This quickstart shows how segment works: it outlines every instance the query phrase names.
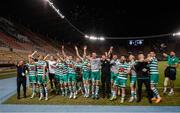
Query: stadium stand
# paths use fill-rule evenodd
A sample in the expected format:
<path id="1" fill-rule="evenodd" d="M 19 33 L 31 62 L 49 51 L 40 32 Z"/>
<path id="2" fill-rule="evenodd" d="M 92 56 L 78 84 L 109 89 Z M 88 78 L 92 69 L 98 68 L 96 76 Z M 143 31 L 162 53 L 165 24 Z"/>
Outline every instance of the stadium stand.
<path id="1" fill-rule="evenodd" d="M 5 42 L 0 41 L 0 47 L 7 47 L 9 46 L 4 43 Z"/>
<path id="2" fill-rule="evenodd" d="M 12 63 L 14 60 L 15 62 L 21 59 L 27 60 L 27 55 L 32 52 L 32 51 L 37 50 L 43 54 L 45 55 L 47 53 L 55 53 L 57 50 L 57 48 L 55 48 L 50 40 L 46 40 L 49 39 L 43 36 L 44 35 L 34 33 L 28 29 L 24 27 L 14 26 L 16 25 L 3 18 L 0 18 L 0 64 L 3 64 Z"/>
<path id="3" fill-rule="evenodd" d="M 115 50 L 115 54 L 119 55 L 120 54 L 126 55 L 129 53 L 136 53 L 136 54 L 140 51 L 146 53 L 152 50 L 156 51 L 158 58 L 158 59 L 163 60 L 162 53 L 160 45 L 163 43 L 167 45 L 168 46 L 167 51 L 176 50 L 177 56 L 180 56 L 180 43 L 179 39 L 172 38 L 170 37 L 163 40 L 158 38 L 154 39 L 144 39 L 146 43 L 142 46 L 131 46 L 127 44 L 127 40 L 115 40 L 117 41 L 110 40 L 107 42 L 103 42 L 106 44 L 98 43 L 83 43 L 82 44 L 83 40 L 78 42 L 65 42 L 63 41 L 58 43 L 51 39 L 39 33 L 32 32 L 31 30 L 21 25 L 13 23 L 4 18 L 0 17 L 0 64 L 7 64 L 11 63 L 15 61 L 16 62 L 21 59 L 27 60 L 27 55 L 33 51 L 36 50 L 44 55 L 48 53 L 50 54 L 54 54 L 60 51 L 61 45 L 64 45 L 66 53 L 69 55 L 75 56 L 74 47 L 75 45 L 79 47 L 81 49 L 79 50 L 82 55 L 83 51 L 83 46 L 86 45 L 88 46 L 88 54 L 95 51 L 96 52 L 100 55 L 104 53 L 111 45 L 114 46 Z"/>

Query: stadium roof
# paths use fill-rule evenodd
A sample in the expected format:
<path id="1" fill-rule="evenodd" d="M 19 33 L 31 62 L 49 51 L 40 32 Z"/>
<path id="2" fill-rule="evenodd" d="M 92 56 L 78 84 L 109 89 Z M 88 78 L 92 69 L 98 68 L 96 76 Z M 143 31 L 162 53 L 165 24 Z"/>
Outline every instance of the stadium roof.
<path id="1" fill-rule="evenodd" d="M 111 37 L 134 36 L 153 35 L 172 32 L 176 30 L 180 29 L 180 8 L 177 3 L 169 1 L 166 4 L 164 0 L 162 3 L 158 4 L 157 1 L 144 1 L 144 2 L 128 0 L 125 2 L 121 0 L 88 0 L 51 0 L 57 8 L 61 9 L 60 10 L 70 22 L 82 31 L 88 34 L 93 33 L 97 34 Z M 47 33 L 52 36 L 61 37 L 81 37 L 82 35 L 75 30 L 65 21 L 58 17 L 58 16 L 47 3 L 45 0 L 5 0 L 0 3 L 1 8 L 0 12 L 3 16 L 32 27 L 33 29 L 37 29 L 43 33 Z"/>

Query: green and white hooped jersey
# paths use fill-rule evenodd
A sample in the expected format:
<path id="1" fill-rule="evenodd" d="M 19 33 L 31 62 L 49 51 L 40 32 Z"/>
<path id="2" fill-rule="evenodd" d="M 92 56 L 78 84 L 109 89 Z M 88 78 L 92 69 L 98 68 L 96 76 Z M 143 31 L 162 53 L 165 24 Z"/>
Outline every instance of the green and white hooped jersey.
<path id="1" fill-rule="evenodd" d="M 135 70 L 132 69 L 132 68 L 136 63 L 136 61 L 131 61 L 127 63 L 128 65 L 128 70 L 131 70 L 130 74 L 131 72 L 131 76 L 134 76 L 135 78 L 136 74 Z"/>
<path id="2" fill-rule="evenodd" d="M 63 73 L 62 71 L 63 75 L 67 75 L 68 73 L 68 65 L 65 63 L 63 63 Z"/>
<path id="3" fill-rule="evenodd" d="M 90 67 L 90 64 L 89 60 L 86 59 L 82 61 L 82 71 L 85 72 L 89 72 L 90 70 L 91 69 L 87 66 L 89 65 Z"/>
<path id="4" fill-rule="evenodd" d="M 74 61 L 69 61 L 69 60 L 66 62 L 68 66 L 68 73 L 71 74 L 75 74 L 76 73 L 74 67 L 75 64 Z"/>
<path id="5" fill-rule="evenodd" d="M 40 59 L 37 63 L 37 76 L 42 76 L 46 73 L 44 73 L 44 68 L 46 68 L 47 64 L 45 61 L 41 60 Z"/>
<path id="6" fill-rule="evenodd" d="M 118 66 L 119 73 L 117 77 L 119 78 L 126 79 L 127 79 L 127 78 L 128 64 L 126 63 L 119 63 Z"/>
<path id="7" fill-rule="evenodd" d="M 127 63 L 128 65 L 128 69 L 130 69 L 134 66 L 136 62 L 135 61 L 131 61 Z"/>
<path id="8" fill-rule="evenodd" d="M 153 57 L 151 60 L 150 64 L 149 62 L 150 74 L 159 74 L 158 69 L 158 62 L 157 58 Z"/>
<path id="9" fill-rule="evenodd" d="M 29 72 L 29 74 L 28 72 L 29 76 L 36 76 L 36 64 L 27 64 Z"/>
<path id="10" fill-rule="evenodd" d="M 81 73 L 82 73 L 82 63 L 80 62 L 76 63 L 78 62 L 75 62 L 75 65 L 74 65 L 77 76 L 78 75 Z"/>
<path id="11" fill-rule="evenodd" d="M 118 59 L 114 60 L 114 59 L 110 61 L 110 64 L 112 64 L 111 68 L 111 72 L 115 73 L 116 75 L 118 72 L 118 66 L 120 63 L 120 61 Z"/>
<path id="12" fill-rule="evenodd" d="M 79 63 L 75 63 L 74 67 L 75 65 L 75 68 L 80 68 L 81 70 L 82 66 L 82 63 L 81 62 Z"/>
<path id="13" fill-rule="evenodd" d="M 56 64 L 55 73 L 55 75 L 63 75 L 63 72 L 64 64 L 59 62 Z"/>
<path id="14" fill-rule="evenodd" d="M 94 58 L 96 59 L 91 59 L 90 63 L 91 65 L 91 70 L 92 72 L 96 72 L 100 70 L 101 66 L 101 62 L 100 58 Z"/>

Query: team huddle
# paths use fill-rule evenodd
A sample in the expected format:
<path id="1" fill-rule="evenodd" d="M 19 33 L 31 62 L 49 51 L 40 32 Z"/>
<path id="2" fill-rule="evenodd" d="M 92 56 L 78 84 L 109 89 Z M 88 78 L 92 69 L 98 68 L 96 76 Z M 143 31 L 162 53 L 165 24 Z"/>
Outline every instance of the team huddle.
<path id="1" fill-rule="evenodd" d="M 105 54 L 98 58 L 95 52 L 90 55 L 86 55 L 87 47 L 85 46 L 83 50 L 83 56 L 80 55 L 77 47 L 75 47 L 76 57 L 70 56 L 67 55 L 64 50 L 64 46 L 62 46 L 62 54 L 57 53 L 55 56 L 49 55 L 45 57 L 39 54 L 38 58 L 35 58 L 37 51 L 32 54 L 28 56 L 29 60 L 27 64 L 28 70 L 29 81 L 32 87 L 32 94 L 31 98 L 34 98 L 39 93 L 39 100 L 43 99 L 48 100 L 48 83 L 50 82 L 51 89 L 54 89 L 57 94 L 70 98 L 76 99 L 78 94 L 82 94 L 85 98 L 89 98 L 91 96 L 92 99 L 99 99 L 100 95 L 100 87 L 103 82 L 106 81 L 106 88 L 102 89 L 107 91 L 107 96 L 111 101 L 116 100 L 119 92 L 120 92 L 121 98 L 120 102 L 123 103 L 125 102 L 125 98 L 128 92 L 126 92 L 127 84 L 128 76 L 130 79 L 130 97 L 129 102 L 133 102 L 135 101 L 140 102 L 142 97 L 142 85 L 144 84 L 146 88 L 147 96 L 149 102 L 155 101 L 156 104 L 162 101 L 162 98 L 159 94 L 157 86 L 159 77 L 158 66 L 158 61 L 156 55 L 153 51 L 151 52 L 145 57 L 143 53 L 138 54 L 137 58 L 131 54 L 127 57 L 125 55 L 121 55 L 119 59 L 117 55 L 113 54 L 113 47 L 110 47 L 109 51 L 104 53 Z M 172 85 L 169 95 L 174 93 L 173 86 L 174 88 L 173 82 L 175 79 L 175 69 L 178 63 L 178 58 L 173 55 L 168 55 L 164 53 L 163 56 L 167 57 L 168 63 L 168 68 L 166 71 L 167 73 L 165 78 L 164 87 L 164 94 L 167 90 L 167 83 L 170 79 L 171 87 Z M 103 69 L 105 65 L 109 65 L 109 71 Z M 106 76 L 106 79 L 102 79 L 102 76 Z"/>

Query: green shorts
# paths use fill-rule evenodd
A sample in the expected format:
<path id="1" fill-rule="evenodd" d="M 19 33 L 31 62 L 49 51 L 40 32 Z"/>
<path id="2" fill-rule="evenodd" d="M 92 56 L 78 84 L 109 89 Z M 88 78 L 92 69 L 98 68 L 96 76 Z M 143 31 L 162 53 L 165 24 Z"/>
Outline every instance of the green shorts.
<path id="1" fill-rule="evenodd" d="M 89 80 L 90 76 L 90 72 L 86 71 L 88 72 L 83 72 L 83 81 Z"/>
<path id="2" fill-rule="evenodd" d="M 111 81 L 115 81 L 116 78 L 118 74 L 116 74 L 113 72 L 111 72 Z"/>
<path id="3" fill-rule="evenodd" d="M 29 83 L 37 83 L 37 77 L 34 75 L 29 75 Z"/>
<path id="4" fill-rule="evenodd" d="M 60 84 L 67 83 L 68 82 L 68 78 L 67 74 L 66 74 L 59 76 L 59 80 Z"/>
<path id="5" fill-rule="evenodd" d="M 117 77 L 114 82 L 114 85 L 118 86 L 123 88 L 126 87 L 127 78 L 125 78 L 121 77 L 123 78 Z"/>
<path id="6" fill-rule="evenodd" d="M 151 74 L 150 76 L 151 84 L 153 84 L 157 85 L 159 80 L 159 75 L 157 74 Z"/>
<path id="7" fill-rule="evenodd" d="M 135 85 L 135 84 L 137 80 L 137 76 L 132 76 L 134 75 L 130 76 L 130 83 L 131 85 Z"/>
<path id="8" fill-rule="evenodd" d="M 48 78 L 49 77 L 45 76 L 44 80 L 42 76 L 37 76 L 37 80 L 38 84 L 47 84 L 48 80 Z"/>
<path id="9" fill-rule="evenodd" d="M 76 82 L 76 74 L 70 73 L 68 75 L 68 82 Z"/>
<path id="10" fill-rule="evenodd" d="M 91 70 L 91 80 L 94 81 L 100 81 L 100 71 L 92 72 Z"/>

